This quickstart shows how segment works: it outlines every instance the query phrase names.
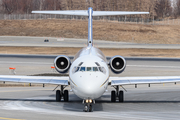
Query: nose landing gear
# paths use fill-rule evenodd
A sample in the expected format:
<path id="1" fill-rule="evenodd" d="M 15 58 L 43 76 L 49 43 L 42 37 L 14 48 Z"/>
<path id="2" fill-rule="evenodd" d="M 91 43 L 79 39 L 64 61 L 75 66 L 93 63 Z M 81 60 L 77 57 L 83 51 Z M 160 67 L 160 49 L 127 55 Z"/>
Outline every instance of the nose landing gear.
<path id="1" fill-rule="evenodd" d="M 92 104 L 86 104 L 84 107 L 84 112 L 93 112 L 93 108 Z"/>
<path id="2" fill-rule="evenodd" d="M 83 100 L 83 104 L 85 104 L 84 107 L 84 112 L 93 112 L 93 105 L 91 105 L 96 102 L 95 101 L 90 99 L 88 100 Z M 92 102 L 93 102 L 93 103 L 92 103 Z"/>

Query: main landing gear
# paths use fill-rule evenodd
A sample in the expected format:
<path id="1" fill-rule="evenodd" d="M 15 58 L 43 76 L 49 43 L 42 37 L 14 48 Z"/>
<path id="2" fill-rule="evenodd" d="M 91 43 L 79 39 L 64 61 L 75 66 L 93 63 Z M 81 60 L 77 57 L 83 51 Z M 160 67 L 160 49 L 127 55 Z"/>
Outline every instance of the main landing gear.
<path id="1" fill-rule="evenodd" d="M 123 101 L 124 103 L 124 92 L 123 91 L 119 91 L 119 86 L 115 86 L 113 87 L 117 90 L 116 91 L 112 90 L 114 91 L 111 91 L 111 102 L 116 102 L 116 100 L 120 100 L 118 101 L 122 103 Z"/>
<path id="2" fill-rule="evenodd" d="M 93 112 L 93 104 L 92 106 L 93 102 L 95 105 L 95 101 L 90 99 L 86 99 L 88 100 L 83 100 L 83 104 L 85 105 L 84 108 L 84 112 Z"/>
<path id="3" fill-rule="evenodd" d="M 56 90 L 56 101 L 59 102 L 60 102 L 62 97 L 64 98 L 64 102 L 68 102 L 69 100 L 69 94 L 68 90 L 65 90 L 63 89 L 67 86 L 61 86 L 61 90 Z"/>

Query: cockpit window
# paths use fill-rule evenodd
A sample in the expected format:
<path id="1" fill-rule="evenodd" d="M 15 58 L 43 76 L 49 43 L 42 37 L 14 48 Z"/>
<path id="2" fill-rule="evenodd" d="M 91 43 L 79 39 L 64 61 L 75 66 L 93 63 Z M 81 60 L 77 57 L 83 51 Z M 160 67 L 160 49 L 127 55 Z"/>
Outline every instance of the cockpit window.
<path id="1" fill-rule="evenodd" d="M 92 71 L 91 68 L 92 67 L 87 67 L 87 71 Z"/>
<path id="2" fill-rule="evenodd" d="M 105 75 L 106 71 L 104 67 L 103 67 L 99 67 L 100 72 L 104 73 Z"/>
<path id="3" fill-rule="evenodd" d="M 73 71 L 71 72 L 75 73 L 79 71 L 84 72 L 84 71 L 91 72 L 99 72 L 97 71 L 104 73 L 105 75 L 106 71 L 104 67 L 74 67 Z"/>
<path id="4" fill-rule="evenodd" d="M 94 63 L 98 66 L 99 66 L 101 65 L 97 62 Z"/>
<path id="5" fill-rule="evenodd" d="M 79 71 L 80 67 L 74 67 L 72 71 L 74 73 Z"/>
<path id="6" fill-rule="evenodd" d="M 75 72 L 79 71 L 80 67 L 76 67 Z"/>
<path id="7" fill-rule="evenodd" d="M 82 71 L 85 71 L 85 67 L 81 67 L 80 70 L 80 71 L 84 72 Z"/>
<path id="8" fill-rule="evenodd" d="M 93 67 L 93 71 L 96 71 L 94 72 L 98 71 L 98 68 L 97 67 Z"/>
<path id="9" fill-rule="evenodd" d="M 80 66 L 84 63 L 82 61 L 78 66 Z"/>

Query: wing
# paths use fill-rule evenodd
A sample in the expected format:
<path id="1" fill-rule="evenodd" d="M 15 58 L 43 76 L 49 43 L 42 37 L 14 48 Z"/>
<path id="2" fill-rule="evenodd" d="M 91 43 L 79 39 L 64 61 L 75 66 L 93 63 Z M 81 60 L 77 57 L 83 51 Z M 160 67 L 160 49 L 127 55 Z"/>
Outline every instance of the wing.
<path id="1" fill-rule="evenodd" d="M 169 76 L 165 77 L 166 76 L 162 77 L 110 77 L 109 79 L 109 83 L 110 81 L 112 86 L 121 85 L 126 85 L 141 84 L 156 84 L 167 83 L 180 82 L 180 76 Z"/>
<path id="2" fill-rule="evenodd" d="M 47 84 L 62 85 L 68 85 L 69 77 L 65 76 L 67 77 L 51 77 L 35 76 L 14 76 L 10 75 L 12 76 L 8 75 L 7 76 L 5 75 L 0 75 L 0 81 L 6 82 L 10 82 L 25 83 L 32 83 Z"/>

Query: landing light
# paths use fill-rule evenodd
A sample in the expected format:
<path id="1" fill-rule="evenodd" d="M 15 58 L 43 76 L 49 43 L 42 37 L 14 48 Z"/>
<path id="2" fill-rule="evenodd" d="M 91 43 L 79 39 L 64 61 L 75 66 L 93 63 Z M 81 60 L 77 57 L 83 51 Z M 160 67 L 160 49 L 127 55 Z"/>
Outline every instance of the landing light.
<path id="1" fill-rule="evenodd" d="M 93 102 L 92 99 L 86 99 L 86 103 L 92 103 Z"/>

